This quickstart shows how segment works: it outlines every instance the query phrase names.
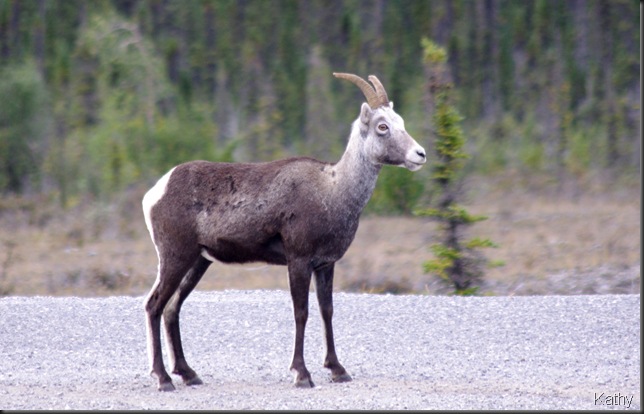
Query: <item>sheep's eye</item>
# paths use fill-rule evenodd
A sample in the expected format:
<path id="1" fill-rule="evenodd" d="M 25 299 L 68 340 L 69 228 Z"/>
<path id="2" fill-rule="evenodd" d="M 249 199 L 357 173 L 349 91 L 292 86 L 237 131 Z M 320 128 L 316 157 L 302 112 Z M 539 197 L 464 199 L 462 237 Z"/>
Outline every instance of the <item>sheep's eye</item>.
<path id="1" fill-rule="evenodd" d="M 388 126 L 385 124 L 382 124 L 378 125 L 378 130 L 381 132 L 386 132 L 388 130 Z"/>

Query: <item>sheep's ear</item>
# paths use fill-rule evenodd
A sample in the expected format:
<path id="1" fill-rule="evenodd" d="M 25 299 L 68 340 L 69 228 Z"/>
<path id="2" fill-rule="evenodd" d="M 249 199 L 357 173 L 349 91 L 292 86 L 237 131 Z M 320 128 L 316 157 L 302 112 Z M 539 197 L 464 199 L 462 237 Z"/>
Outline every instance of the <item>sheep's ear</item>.
<path id="1" fill-rule="evenodd" d="M 394 103 L 393 101 L 389 101 L 389 105 L 392 110 L 394 107 Z"/>
<path id="2" fill-rule="evenodd" d="M 360 119 L 363 124 L 367 125 L 370 123 L 373 113 L 373 111 L 367 103 L 362 103 L 360 115 Z"/>

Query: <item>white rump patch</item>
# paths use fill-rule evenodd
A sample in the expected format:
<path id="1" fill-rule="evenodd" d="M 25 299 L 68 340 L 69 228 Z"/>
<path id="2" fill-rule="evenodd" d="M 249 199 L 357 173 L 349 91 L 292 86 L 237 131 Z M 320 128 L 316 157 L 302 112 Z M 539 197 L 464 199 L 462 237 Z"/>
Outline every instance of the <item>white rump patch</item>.
<path id="1" fill-rule="evenodd" d="M 163 196 L 165 194 L 170 177 L 176 167 L 174 167 L 160 178 L 154 186 L 143 196 L 142 204 L 146 225 L 154 243 L 154 237 L 151 219 L 151 211 L 154 206 Z"/>

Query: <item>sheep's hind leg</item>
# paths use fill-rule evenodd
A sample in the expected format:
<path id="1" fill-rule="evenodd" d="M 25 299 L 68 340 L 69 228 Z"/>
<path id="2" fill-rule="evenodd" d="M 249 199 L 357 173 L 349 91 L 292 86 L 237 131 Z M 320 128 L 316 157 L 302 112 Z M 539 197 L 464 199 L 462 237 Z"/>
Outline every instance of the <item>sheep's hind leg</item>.
<path id="1" fill-rule="evenodd" d="M 175 388 L 170 377 L 165 369 L 162 356 L 160 337 L 160 327 L 161 317 L 164 309 L 169 300 L 174 294 L 181 282 L 183 276 L 190 266 L 179 262 L 175 262 L 171 265 L 166 261 L 160 258 L 159 271 L 157 279 L 147 298 L 145 303 L 148 352 L 150 361 L 151 371 L 158 379 L 158 389 L 161 391 L 173 391 Z"/>
<path id="2" fill-rule="evenodd" d="M 173 367 L 172 373 L 180 375 L 186 385 L 198 385 L 203 384 L 201 380 L 193 369 L 187 364 L 182 347 L 179 322 L 179 314 L 182 304 L 198 283 L 211 263 L 200 255 L 192 267 L 183 278 L 178 288 L 166 306 L 163 313 L 163 317 L 166 333 L 168 348 Z"/>

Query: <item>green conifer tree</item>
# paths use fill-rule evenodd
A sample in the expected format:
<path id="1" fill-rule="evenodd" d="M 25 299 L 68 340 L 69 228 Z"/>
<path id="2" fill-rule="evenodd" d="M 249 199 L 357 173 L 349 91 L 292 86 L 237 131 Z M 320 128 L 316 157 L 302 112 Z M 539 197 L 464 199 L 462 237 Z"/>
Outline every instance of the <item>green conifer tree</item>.
<path id="1" fill-rule="evenodd" d="M 475 293 L 479 288 L 474 283 L 483 276 L 484 268 L 490 262 L 480 253 L 479 248 L 496 246 L 491 240 L 478 238 L 464 240 L 464 231 L 466 227 L 488 218 L 484 216 L 470 214 L 458 201 L 462 196 L 462 171 L 465 161 L 468 157 L 463 148 L 465 139 L 460 123 L 463 119 L 450 101 L 450 92 L 452 85 L 448 78 L 447 67 L 447 55 L 446 50 L 425 37 L 422 41 L 424 55 L 423 59 L 428 79 L 428 107 L 432 113 L 432 128 L 435 136 L 434 149 L 434 162 L 430 178 L 432 187 L 436 195 L 434 206 L 416 211 L 416 215 L 430 217 L 440 224 L 440 242 L 430 246 L 435 258 L 424 262 L 424 272 L 435 274 L 453 284 L 456 294 L 466 295 Z"/>

